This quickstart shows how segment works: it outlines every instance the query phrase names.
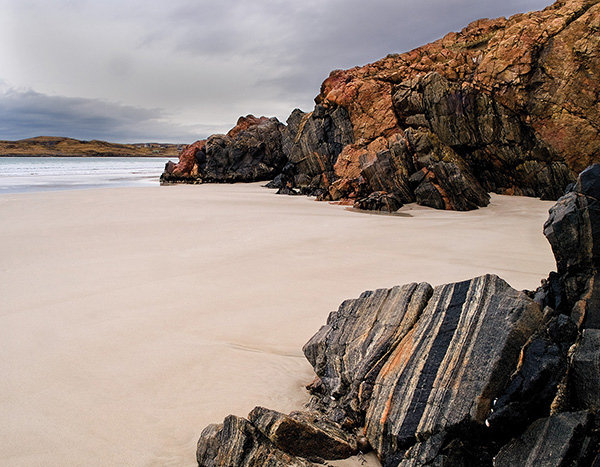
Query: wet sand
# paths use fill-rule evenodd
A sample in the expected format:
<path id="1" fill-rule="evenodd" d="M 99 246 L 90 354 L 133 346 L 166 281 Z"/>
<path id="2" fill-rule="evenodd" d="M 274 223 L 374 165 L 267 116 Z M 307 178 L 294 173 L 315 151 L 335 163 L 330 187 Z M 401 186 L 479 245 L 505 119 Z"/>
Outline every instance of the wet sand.
<path id="1" fill-rule="evenodd" d="M 365 290 L 424 280 L 436 285 L 489 273 L 497 273 L 517 289 L 534 289 L 555 266 L 551 250 L 541 231 L 553 202 L 493 195 L 491 207 L 467 213 L 437 211 L 413 205 L 403 207 L 398 217 L 360 213 L 306 198 L 278 196 L 256 184 L 107 189 L 7 195 L 0 195 L 0 373 L 0 464 L 14 466 L 78 466 L 82 465 L 195 466 L 195 445 L 202 428 L 233 413 L 244 417 L 256 404 L 287 412 L 301 408 L 308 398 L 304 387 L 314 376 L 300 349 L 344 299 L 356 297 Z"/>

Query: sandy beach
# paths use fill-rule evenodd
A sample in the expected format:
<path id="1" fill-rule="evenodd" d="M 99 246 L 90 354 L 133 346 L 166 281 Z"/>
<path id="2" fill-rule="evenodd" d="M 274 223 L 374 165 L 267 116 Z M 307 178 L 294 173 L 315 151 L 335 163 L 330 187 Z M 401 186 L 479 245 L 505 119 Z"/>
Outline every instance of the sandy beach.
<path id="1" fill-rule="evenodd" d="M 301 408 L 309 397 L 303 387 L 313 379 L 311 368 L 300 349 L 344 299 L 357 297 L 362 291 L 423 280 L 435 285 L 495 272 L 517 289 L 534 289 L 556 264 L 541 229 L 553 202 L 493 195 L 490 207 L 466 213 L 437 211 L 409 204 L 394 216 L 359 213 L 303 197 L 278 196 L 258 184 L 125 188 L 0 195 L 0 420 L 0 464 L 8 466 L 195 466 L 195 445 L 202 428 L 232 413 L 244 417 L 256 404 L 287 412 Z"/>

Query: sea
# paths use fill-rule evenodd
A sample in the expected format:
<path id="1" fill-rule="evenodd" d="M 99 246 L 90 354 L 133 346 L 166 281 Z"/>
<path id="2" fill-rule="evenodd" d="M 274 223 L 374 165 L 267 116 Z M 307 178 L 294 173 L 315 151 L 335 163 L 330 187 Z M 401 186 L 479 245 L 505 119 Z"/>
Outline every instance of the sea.
<path id="1" fill-rule="evenodd" d="M 0 195 L 5 194 L 52 191 L 121 187 L 138 187 L 159 186 L 159 178 L 169 158 L 140 157 L 31 157 L 0 157 Z M 178 162 L 176 158 L 171 160 Z"/>

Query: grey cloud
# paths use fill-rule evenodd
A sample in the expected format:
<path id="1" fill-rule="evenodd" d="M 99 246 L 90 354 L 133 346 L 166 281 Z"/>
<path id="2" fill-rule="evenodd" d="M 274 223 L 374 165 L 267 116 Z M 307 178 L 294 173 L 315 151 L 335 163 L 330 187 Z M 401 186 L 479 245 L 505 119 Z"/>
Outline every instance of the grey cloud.
<path id="1" fill-rule="evenodd" d="M 74 98 L 59 96 L 48 96 L 31 90 L 25 91 L 8 90 L 0 95 L 0 138 L 7 140 L 16 140 L 36 136 L 68 136 L 79 139 L 98 139 L 116 142 L 133 142 L 148 141 L 188 143 L 214 132 L 224 131 L 224 128 L 179 125 L 168 122 L 168 116 L 161 109 L 148 109 L 117 104 L 96 99 Z"/>

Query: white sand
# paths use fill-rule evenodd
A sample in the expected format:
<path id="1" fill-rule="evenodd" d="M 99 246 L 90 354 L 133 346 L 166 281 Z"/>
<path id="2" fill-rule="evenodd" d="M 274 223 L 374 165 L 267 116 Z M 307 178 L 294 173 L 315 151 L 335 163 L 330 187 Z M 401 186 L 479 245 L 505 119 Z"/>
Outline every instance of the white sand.
<path id="1" fill-rule="evenodd" d="M 232 413 L 244 417 L 256 404 L 287 412 L 301 407 L 308 397 L 302 386 L 312 381 L 312 371 L 300 349 L 343 299 L 356 297 L 364 290 L 424 280 L 435 285 L 496 272 L 516 288 L 534 289 L 555 265 L 550 249 L 541 231 L 551 203 L 533 199 L 493 196 L 491 207 L 468 213 L 442 212 L 412 205 L 403 208 L 404 217 L 363 214 L 301 197 L 275 196 L 273 192 L 254 184 L 94 190 L 0 196 L 0 438 L 0 466 L 195 466 L 195 443 L 203 427 Z"/>

